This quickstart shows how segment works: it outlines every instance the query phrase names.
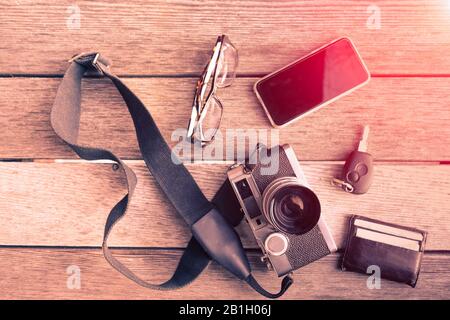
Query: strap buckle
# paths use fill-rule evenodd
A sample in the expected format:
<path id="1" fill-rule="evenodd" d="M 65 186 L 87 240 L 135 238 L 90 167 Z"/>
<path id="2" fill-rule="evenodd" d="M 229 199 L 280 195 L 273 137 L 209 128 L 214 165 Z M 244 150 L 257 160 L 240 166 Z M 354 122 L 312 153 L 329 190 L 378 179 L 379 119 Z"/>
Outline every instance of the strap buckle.
<path id="1" fill-rule="evenodd" d="M 90 69 L 96 70 L 98 72 L 103 75 L 104 74 L 104 70 L 109 70 L 109 68 L 111 64 L 109 60 L 108 60 L 99 54 L 101 53 L 95 52 L 84 52 L 74 56 L 70 59 L 67 61 L 70 63 L 75 62 L 86 67 Z"/>

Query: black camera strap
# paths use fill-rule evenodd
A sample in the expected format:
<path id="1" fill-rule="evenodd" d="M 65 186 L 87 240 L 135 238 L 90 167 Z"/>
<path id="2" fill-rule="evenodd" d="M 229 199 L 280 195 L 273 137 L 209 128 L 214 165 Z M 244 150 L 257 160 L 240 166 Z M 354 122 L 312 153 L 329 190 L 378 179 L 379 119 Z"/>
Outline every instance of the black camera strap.
<path id="1" fill-rule="evenodd" d="M 58 136 L 63 140 L 84 160 L 111 160 L 117 163 L 119 171 L 126 176 L 128 192 L 112 209 L 106 221 L 102 246 L 105 258 L 113 267 L 130 279 L 144 287 L 160 290 L 171 290 L 183 287 L 196 279 L 208 265 L 212 257 L 229 270 L 245 281 L 260 294 L 270 298 L 276 298 L 284 294 L 293 281 L 290 277 L 284 277 L 279 293 L 273 294 L 263 289 L 252 276 L 245 255 L 237 268 L 229 265 L 226 257 L 221 259 L 223 254 L 207 241 L 210 236 L 201 230 L 217 226 L 220 232 L 223 224 L 226 230 L 227 225 L 237 226 L 243 217 L 228 180 L 223 184 L 211 202 L 207 200 L 193 178 L 183 164 L 173 164 L 172 153 L 147 109 L 137 96 L 116 76 L 109 71 L 109 62 L 97 53 L 80 54 L 69 61 L 71 63 L 65 74 L 57 92 L 51 113 L 51 125 Z M 98 72 L 111 80 L 125 101 L 134 123 L 136 134 L 144 161 L 158 184 L 177 211 L 191 228 L 195 237 L 190 240 L 172 277 L 162 284 L 153 284 L 143 280 L 112 255 L 107 243 L 110 233 L 117 222 L 124 216 L 136 186 L 137 178 L 133 171 L 118 157 L 108 150 L 79 145 L 78 140 L 81 105 L 81 80 L 87 70 Z M 236 242 L 233 234 L 225 231 L 223 239 Z M 242 244 L 238 240 L 238 251 L 242 249 Z M 219 233 L 217 239 L 221 238 Z"/>

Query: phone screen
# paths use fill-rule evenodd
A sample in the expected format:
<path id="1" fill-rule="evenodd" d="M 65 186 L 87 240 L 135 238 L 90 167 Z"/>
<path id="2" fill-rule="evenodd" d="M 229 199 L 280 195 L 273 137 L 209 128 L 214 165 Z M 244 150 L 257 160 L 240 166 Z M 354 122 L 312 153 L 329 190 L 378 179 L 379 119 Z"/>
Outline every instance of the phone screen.
<path id="1" fill-rule="evenodd" d="M 358 53 L 349 39 L 342 38 L 295 62 L 287 67 L 264 78 L 257 83 L 255 89 L 267 112 L 275 125 L 280 126 L 319 106 L 367 81 L 370 76 Z"/>

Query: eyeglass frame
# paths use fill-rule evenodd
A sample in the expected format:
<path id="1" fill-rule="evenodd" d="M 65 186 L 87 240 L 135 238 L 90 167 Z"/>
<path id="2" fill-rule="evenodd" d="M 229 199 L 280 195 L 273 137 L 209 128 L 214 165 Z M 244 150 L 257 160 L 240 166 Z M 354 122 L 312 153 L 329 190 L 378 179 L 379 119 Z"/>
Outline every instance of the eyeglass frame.
<path id="1" fill-rule="evenodd" d="M 191 143 L 195 143 L 195 141 L 200 141 L 201 145 L 205 146 L 213 141 L 222 121 L 223 111 L 222 103 L 216 94 L 218 87 L 216 84 L 217 76 L 217 69 L 219 65 L 220 56 L 223 52 L 222 48 L 228 38 L 229 37 L 223 34 L 217 38 L 216 43 L 213 48 L 213 53 L 208 63 L 205 67 L 200 78 L 197 82 L 195 92 L 191 116 L 188 127 L 186 137 L 190 139 Z M 210 140 L 203 139 L 203 134 L 201 126 L 202 118 L 206 114 L 205 107 L 212 97 L 215 97 L 216 101 L 220 104 L 221 112 L 219 121 L 219 125 L 216 129 L 216 131 Z M 212 76 L 211 89 L 202 103 L 203 97 L 208 86 Z M 200 130 L 201 139 L 198 139 L 195 135 L 196 129 Z M 214 65 L 214 69 L 209 72 L 212 65 Z M 230 41 L 228 42 L 232 45 Z"/>

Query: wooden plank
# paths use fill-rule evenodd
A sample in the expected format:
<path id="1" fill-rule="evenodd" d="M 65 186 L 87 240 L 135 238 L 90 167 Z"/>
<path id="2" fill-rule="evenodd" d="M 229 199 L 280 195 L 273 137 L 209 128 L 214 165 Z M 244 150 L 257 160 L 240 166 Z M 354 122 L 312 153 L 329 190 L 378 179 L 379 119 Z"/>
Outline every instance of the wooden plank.
<path id="1" fill-rule="evenodd" d="M 0 201 L 0 245 L 97 246 L 101 244 L 104 223 L 110 210 L 125 194 L 123 182 L 117 172 L 113 171 L 110 164 L 86 164 L 0 163 L 0 190 L 4 201 Z M 330 177 L 339 174 L 342 164 L 313 162 L 301 163 L 309 182 L 321 200 L 323 214 L 339 247 L 343 248 L 350 214 L 357 214 L 427 230 L 429 234 L 427 245 L 427 250 L 450 250 L 449 232 L 450 165 L 375 165 L 375 182 L 367 194 L 359 196 L 348 194 L 330 185 Z M 190 237 L 188 228 L 160 192 L 143 163 L 139 162 L 131 165 L 138 175 L 139 183 L 128 214 L 117 226 L 111 237 L 110 245 L 133 247 L 184 247 Z M 207 197 L 212 197 L 225 178 L 227 165 L 188 165 L 189 169 Z M 248 226 L 244 222 L 238 230 L 246 247 L 257 248 Z"/>
<path id="2" fill-rule="evenodd" d="M 353 39 L 373 73 L 416 74 L 450 74 L 450 61 L 444 53 L 449 51 L 450 13 L 447 3 L 441 0 L 381 0 L 368 3 L 356 0 L 340 2 L 330 0 L 310 1 L 219 1 L 150 1 L 77 2 L 79 12 L 70 0 L 62 2 L 18 0 L 0 2 L 0 32 L 2 39 L 0 46 L 0 73 L 48 74 L 63 73 L 65 66 L 64 62 L 73 55 L 83 51 L 97 49 L 113 60 L 116 72 L 123 74 L 164 74 L 199 73 L 207 60 L 217 35 L 227 33 L 240 51 L 240 73 L 267 73 L 287 63 L 340 36 L 347 35 Z M 378 10 L 368 6 L 373 3 L 378 6 L 382 23 L 378 30 L 371 21 Z"/>
<path id="3" fill-rule="evenodd" d="M 186 288 L 174 291 L 153 291 L 140 287 L 124 277 L 110 267 L 104 259 L 100 250 L 56 249 L 4 249 L 0 250 L 0 269 L 9 271 L 0 277 L 0 299 L 7 299 L 187 299 L 258 299 L 262 298 L 244 283 L 237 280 L 216 264 L 212 264 L 199 279 Z M 424 259 L 417 287 L 413 289 L 403 284 L 382 280 L 380 289 L 368 289 L 366 284 L 368 276 L 350 272 L 343 272 L 338 268 L 339 258 L 337 254 L 326 257 L 297 271 L 294 275 L 294 284 L 283 298 L 288 299 L 449 299 L 450 275 L 448 268 L 450 258 L 449 254 L 434 254 L 426 253 Z M 161 282 L 168 279 L 180 256 L 181 251 L 153 250 L 120 250 L 115 253 L 129 267 L 148 281 Z M 258 261 L 258 254 L 252 252 L 250 256 L 257 279 L 261 281 L 262 285 L 272 291 L 278 290 L 279 280 Z M 67 280 L 77 266 L 80 271 L 80 289 L 68 289 Z M 343 288 L 352 288 L 352 290 L 343 290 Z"/>
<path id="4" fill-rule="evenodd" d="M 371 124 L 369 149 L 377 160 L 450 160 L 450 115 L 448 111 L 450 78 L 374 78 L 367 86 L 289 126 L 278 131 L 280 143 L 290 143 L 302 160 L 343 160 L 356 146 L 360 136 L 361 124 Z M 0 79 L 3 97 L 0 101 L 2 137 L 0 149 L 0 158 L 75 158 L 74 154 L 55 136 L 50 126 L 49 113 L 60 79 L 17 78 L 13 79 Z M 124 158 L 141 158 L 136 141 L 133 124 L 121 98 L 112 85 L 107 80 L 89 79 L 84 82 L 80 142 L 113 150 Z M 124 80 L 138 94 L 151 111 L 163 134 L 172 147 L 178 143 L 178 136 L 171 137 L 175 130 L 185 128 L 190 115 L 190 106 L 196 79 L 190 78 L 186 79 L 162 78 L 128 79 Z M 254 77 L 237 80 L 233 87 L 219 91 L 224 106 L 223 135 L 228 142 L 225 129 L 256 130 L 269 129 L 270 125 L 252 90 Z M 243 150 L 243 145 L 235 143 L 235 150 Z"/>

